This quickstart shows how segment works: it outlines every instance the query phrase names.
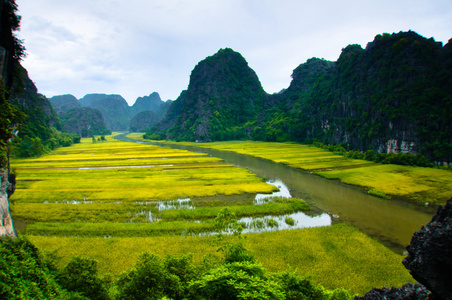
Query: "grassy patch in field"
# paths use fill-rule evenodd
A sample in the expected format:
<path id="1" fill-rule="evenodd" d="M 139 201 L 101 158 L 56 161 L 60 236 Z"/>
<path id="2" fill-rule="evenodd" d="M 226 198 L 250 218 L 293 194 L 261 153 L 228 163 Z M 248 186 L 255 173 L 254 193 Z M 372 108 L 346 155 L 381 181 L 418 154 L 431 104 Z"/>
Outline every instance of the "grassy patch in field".
<path id="1" fill-rule="evenodd" d="M 220 159 L 183 150 L 117 141 L 107 137 L 108 142 L 92 144 L 89 139 L 82 139 L 82 143 L 68 148 L 59 149 L 51 154 L 37 159 L 19 160 L 13 160 L 11 164 L 18 174 L 16 191 L 12 198 L 14 202 L 25 203 L 81 201 L 110 202 L 119 201 L 123 202 L 165 200 L 181 198 L 252 193 L 270 193 L 275 190 L 274 186 L 266 184 L 258 177 L 247 170 L 238 168 L 222 163 Z"/>
<path id="2" fill-rule="evenodd" d="M 211 196 L 216 197 L 235 194 L 270 193 L 276 189 L 247 170 L 236 168 L 212 157 L 182 150 L 116 141 L 107 136 L 108 143 L 94 143 L 89 139 L 83 139 L 81 144 L 58 150 L 49 155 L 38 159 L 13 161 L 12 165 L 16 168 L 18 184 L 16 192 L 13 196 L 13 214 L 37 223 L 27 225 L 28 238 L 42 249 L 60 257 L 61 267 L 74 255 L 85 256 L 98 260 L 101 273 L 117 275 L 133 266 L 139 254 L 145 251 L 159 255 L 194 253 L 196 263 L 200 263 L 204 254 L 216 252 L 216 247 L 212 245 L 214 238 L 210 236 L 189 236 L 214 229 L 212 219 L 223 206 L 206 200 L 192 209 L 153 211 L 153 204 L 145 205 L 139 202 Z M 257 259 L 269 270 L 275 272 L 294 268 L 301 274 L 312 274 L 315 281 L 329 288 L 343 287 L 361 293 L 375 286 L 401 286 L 411 278 L 401 264 L 401 257 L 352 227 L 342 224 L 320 228 L 278 231 L 269 233 L 247 234 L 247 246 L 253 250 Z M 341 161 L 334 154 L 312 147 L 289 144 L 261 143 L 249 142 L 250 149 L 242 149 L 245 153 L 286 163 L 309 164 Z M 239 204 L 231 202 L 228 208 L 239 216 L 281 213 L 307 209 L 303 201 L 276 201 L 263 205 Z M 159 222 L 146 222 L 150 212 L 161 218 Z M 230 143 L 231 148 L 239 149 L 245 147 L 240 143 Z M 117 168 L 73 169 L 94 166 Z M 42 233 L 49 236 L 36 236 Z M 84 237 L 70 237 L 76 235 Z"/>
<path id="3" fill-rule="evenodd" d="M 311 208 L 302 199 L 290 198 L 291 202 L 280 203 L 271 202 L 264 205 L 229 205 L 225 202 L 222 206 L 210 207 L 199 207 L 191 209 L 184 208 L 178 209 L 167 209 L 160 211 L 157 206 L 150 203 L 142 204 L 125 202 L 121 203 L 75 203 L 71 202 L 67 203 L 17 203 L 14 207 L 14 216 L 20 219 L 27 220 L 33 222 L 47 222 L 70 223 L 78 222 L 99 223 L 111 222 L 120 223 L 129 223 L 150 222 L 150 213 L 153 219 L 157 219 L 166 221 L 179 220 L 194 220 L 211 219 L 215 218 L 222 209 L 226 206 L 239 217 L 269 215 L 279 215 L 301 211 L 307 211 Z M 40 229 L 39 233 L 34 229 L 33 234 L 45 234 L 60 235 L 52 229 L 52 233 L 46 233 L 44 229 Z M 26 233 L 31 233 L 34 227 L 30 225 Z M 63 229 L 62 235 L 67 234 L 67 230 Z M 99 236 L 94 231 L 92 236 Z"/>
<path id="4" fill-rule="evenodd" d="M 371 193 L 375 194 L 380 193 L 384 195 L 390 195 L 409 198 L 421 203 L 428 202 L 433 205 L 443 204 L 451 197 L 452 185 L 452 172 L 445 170 L 428 168 L 393 165 L 382 165 L 376 164 L 363 168 L 359 168 L 344 170 L 334 170 L 327 172 L 318 172 L 322 177 L 333 179 L 339 179 L 345 183 L 362 186 L 369 187 Z"/>
<path id="5" fill-rule="evenodd" d="M 45 203 L 25 203 L 19 202 L 14 205 L 14 217 L 31 222 L 55 222 L 59 223 L 82 222 L 148 222 L 148 213 L 150 208 L 136 203 L 90 203 L 74 204 L 71 202 L 67 204 Z"/>
<path id="6" fill-rule="evenodd" d="M 362 294 L 373 287 L 392 286 L 400 286 L 405 283 L 413 280 L 401 262 L 403 257 L 391 251 L 352 227 L 342 224 L 332 226 L 307 229 L 255 234 L 247 234 L 247 246 L 254 251 L 256 258 L 270 271 L 275 272 L 291 269 L 301 274 L 312 274 L 314 281 L 323 285 L 328 288 L 347 288 L 353 292 Z M 177 255 L 189 253 L 194 253 L 195 263 L 201 263 L 203 255 L 217 251 L 213 243 L 213 237 L 195 237 L 182 235 L 180 236 L 165 236 L 149 238 L 89 238 L 51 237 L 30 236 L 29 239 L 36 245 L 46 251 L 61 257 L 60 266 L 68 262 L 72 255 L 79 255 L 89 257 L 99 261 L 99 269 L 102 275 L 109 273 L 116 276 L 125 270 L 130 269 L 136 261 L 139 254 L 146 251 L 163 257 L 168 254 Z"/>
<path id="7" fill-rule="evenodd" d="M 423 205 L 426 201 L 432 205 L 445 204 L 452 196 L 452 171 L 439 169 L 394 165 L 384 165 L 362 160 L 350 159 L 313 146 L 289 143 L 275 143 L 248 141 L 235 141 L 233 142 L 196 143 L 182 143 L 196 146 L 240 153 L 266 159 L 292 167 L 314 172 L 323 177 L 330 179 L 338 179 L 345 183 L 363 187 L 368 190 L 371 194 L 386 198 L 393 196 L 402 197 Z"/>
<path id="8" fill-rule="evenodd" d="M 30 235 L 57 236 L 62 237 L 66 236 L 83 237 L 147 237 L 160 236 L 177 235 L 196 234 L 214 231 L 214 223 L 208 221 L 202 222 L 172 221 L 170 222 L 136 223 L 113 223 L 109 222 L 99 223 L 42 223 L 40 222 L 32 224 L 27 227 L 27 234 Z"/>

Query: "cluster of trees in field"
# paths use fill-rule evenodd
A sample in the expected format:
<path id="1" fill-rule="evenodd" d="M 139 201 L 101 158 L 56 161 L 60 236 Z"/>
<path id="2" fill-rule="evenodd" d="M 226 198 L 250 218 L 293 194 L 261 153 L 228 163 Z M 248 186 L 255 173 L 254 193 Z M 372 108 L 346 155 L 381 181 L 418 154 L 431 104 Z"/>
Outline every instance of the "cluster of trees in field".
<path id="1" fill-rule="evenodd" d="M 216 217 L 217 244 L 221 254 L 207 254 L 201 264 L 195 265 L 191 254 L 179 256 L 167 256 L 163 258 L 144 252 L 132 268 L 124 272 L 117 278 L 110 276 L 100 277 L 97 268 L 97 261 L 87 258 L 75 256 L 62 268 L 56 267 L 55 258 L 44 255 L 26 239 L 0 239 L 0 298 L 5 299 L 27 298 L 38 299 L 94 299 L 98 300 L 119 299 L 135 299 L 139 300 L 152 299 L 192 299 L 196 300 L 211 299 L 281 299 L 351 300 L 350 293 L 343 289 L 327 290 L 313 283 L 310 279 L 291 272 L 285 272 L 274 274 L 267 272 L 263 266 L 257 262 L 252 253 L 245 246 L 241 233 L 242 227 L 235 219 L 235 214 L 225 209 Z M 227 228 L 233 232 L 233 237 L 226 237 L 220 232 Z"/>

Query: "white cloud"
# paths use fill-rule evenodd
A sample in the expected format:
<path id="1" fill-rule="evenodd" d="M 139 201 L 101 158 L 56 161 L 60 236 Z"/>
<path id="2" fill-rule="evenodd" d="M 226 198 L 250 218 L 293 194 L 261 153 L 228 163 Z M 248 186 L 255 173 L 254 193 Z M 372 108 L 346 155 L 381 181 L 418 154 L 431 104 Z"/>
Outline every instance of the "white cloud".
<path id="1" fill-rule="evenodd" d="M 341 49 L 352 43 L 358 43 L 365 47 L 379 33 L 413 29 L 422 35 L 446 42 L 451 37 L 452 19 L 452 2 L 448 0 L 429 1 L 425 0 L 379 1 L 346 0 L 342 1 L 317 0 L 313 1 L 283 0 L 132 0 L 128 1 L 96 0 L 63 1 L 59 0 L 17 0 L 22 18 L 22 30 L 18 36 L 25 39 L 25 45 L 29 54 L 23 63 L 39 90 L 47 96 L 70 93 L 81 99 L 87 93 L 97 92 L 122 94 L 131 105 L 136 98 L 157 91 L 163 99 L 175 99 L 188 84 L 190 72 L 200 60 L 215 53 L 219 48 L 230 47 L 242 54 L 256 72 L 267 92 L 275 92 L 289 85 L 292 70 L 312 56 L 335 60 L 340 56 Z"/>

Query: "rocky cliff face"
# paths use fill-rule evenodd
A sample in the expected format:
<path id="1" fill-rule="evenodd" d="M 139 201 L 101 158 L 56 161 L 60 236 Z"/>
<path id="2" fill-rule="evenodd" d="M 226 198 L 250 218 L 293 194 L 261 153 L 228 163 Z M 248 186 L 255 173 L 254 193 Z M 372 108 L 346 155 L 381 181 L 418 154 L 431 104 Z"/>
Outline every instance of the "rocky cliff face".
<path id="1" fill-rule="evenodd" d="M 378 35 L 364 49 L 357 45 L 350 45 L 343 49 L 338 61 L 334 63 L 317 60 L 309 60 L 295 69 L 291 86 L 281 95 L 275 96 L 283 102 L 288 113 L 281 112 L 291 121 L 286 131 L 293 140 L 303 141 L 316 139 L 325 143 L 342 144 L 354 150 L 364 150 L 371 149 L 381 152 L 401 152 L 422 153 L 433 159 L 452 160 L 452 133 L 450 91 L 452 69 L 450 43 L 443 47 L 441 43 L 422 37 L 413 31 L 391 34 Z"/>
<path id="2" fill-rule="evenodd" d="M 14 191 L 14 183 L 10 183 L 10 180 L 13 181 L 11 176 L 9 176 L 7 169 L 0 168 L 0 182 L 1 180 L 0 187 L 0 236 L 10 236 L 15 237 L 17 236 L 14 227 L 12 218 L 10 213 L 9 206 L 9 197 Z"/>
<path id="3" fill-rule="evenodd" d="M 393 299 L 396 300 L 422 300 L 426 299 L 445 300 L 452 300 L 452 199 L 450 199 L 445 206 L 439 206 L 435 215 L 429 223 L 413 234 L 410 244 L 407 248 L 408 254 L 402 261 L 403 265 L 409 270 L 414 279 L 420 282 L 415 284 L 409 283 L 400 288 L 385 288 L 380 289 L 376 288 L 368 292 L 362 297 L 355 297 L 355 300 Z"/>
<path id="4" fill-rule="evenodd" d="M 12 82 L 11 93 L 8 101 L 18 108 L 21 111 L 28 115 L 28 117 L 23 123 L 22 130 L 30 130 L 32 131 L 37 128 L 47 128 L 54 127 L 59 128 L 59 122 L 56 111 L 53 108 L 49 100 L 44 96 L 38 93 L 37 88 L 29 77 L 27 70 L 18 63 L 16 63 Z M 37 129 L 34 135 L 41 137 L 44 141 L 46 138 L 43 134 L 43 130 Z"/>
<path id="5" fill-rule="evenodd" d="M 78 108 L 82 106 L 81 105 L 75 96 L 71 95 L 58 95 L 60 96 L 55 96 L 49 99 L 53 107 L 58 114 L 60 114 L 74 108 Z"/>
<path id="6" fill-rule="evenodd" d="M 128 103 L 126 101 L 122 96 L 118 95 L 92 94 L 88 94 L 79 100 L 82 106 L 97 109 L 102 113 L 107 129 L 114 131 L 126 131 L 128 130 L 131 118 L 132 118 Z"/>
<path id="7" fill-rule="evenodd" d="M 355 297 L 354 300 L 382 300 L 386 299 L 397 300 L 427 300 L 430 292 L 423 285 L 419 284 L 408 283 L 399 288 L 394 287 L 390 288 L 384 287 L 380 289 L 379 288 L 375 288 L 368 292 L 362 297 Z"/>
<path id="8" fill-rule="evenodd" d="M 146 110 L 140 112 L 133 117 L 130 123 L 130 129 L 128 129 L 132 132 L 145 132 L 148 127 L 153 126 L 158 123 L 158 122 L 161 118 L 154 112 L 152 111 Z"/>
<path id="9" fill-rule="evenodd" d="M 151 111 L 155 113 L 159 122 L 164 117 L 172 101 L 162 101 L 158 93 L 154 92 L 147 96 L 137 98 L 137 99 L 133 106 L 129 106 L 125 99 L 119 95 L 95 94 L 88 94 L 79 100 L 79 104 L 84 107 L 87 107 L 99 110 L 101 113 L 105 122 L 107 129 L 113 131 L 124 131 L 129 130 L 133 117 L 143 111 Z M 141 118 L 145 115 L 141 114 L 140 130 L 144 130 L 155 123 L 153 118 Z M 151 122 L 146 126 L 145 122 L 147 119 Z M 136 126 L 138 118 L 134 120 L 134 126 Z M 64 100 L 68 97 L 64 96 Z"/>
<path id="10" fill-rule="evenodd" d="M 170 111 L 177 107 L 179 114 L 175 123 L 168 132 L 168 138 L 204 141 L 233 139 L 235 134 L 246 136 L 246 132 L 234 133 L 234 127 L 242 127 L 245 123 L 257 121 L 263 112 L 263 107 L 267 97 L 255 73 L 240 54 L 230 49 L 221 49 L 218 53 L 200 62 L 192 71 L 188 88 L 183 97 L 175 102 L 179 102 L 171 106 Z M 172 123 L 167 119 L 174 116 L 167 115 L 162 124 Z"/>
<path id="11" fill-rule="evenodd" d="M 60 118 L 61 122 L 62 130 L 69 133 L 74 133 L 81 137 L 89 137 L 95 135 L 107 135 L 111 133 L 106 127 L 103 117 L 100 111 L 96 109 L 85 107 L 80 107 L 71 109 L 65 112 L 60 113 Z"/>
<path id="12" fill-rule="evenodd" d="M 452 203 L 452 199 L 444 206 L 439 206 L 437 212 L 430 222 L 424 227 L 413 235 L 410 245 L 407 247 L 408 255 L 403 261 L 404 266 L 410 270 L 410 274 L 419 282 L 426 286 L 433 294 L 433 299 L 444 299 L 448 300 L 452 299 Z"/>
<path id="13" fill-rule="evenodd" d="M 134 115 L 138 114 L 139 112 L 146 111 L 152 111 L 159 114 L 165 103 L 165 102 L 161 100 L 160 95 L 156 92 L 154 92 L 147 96 L 137 98 L 135 102 L 131 108 Z M 165 110 L 165 112 L 163 114 L 167 112 Z"/>

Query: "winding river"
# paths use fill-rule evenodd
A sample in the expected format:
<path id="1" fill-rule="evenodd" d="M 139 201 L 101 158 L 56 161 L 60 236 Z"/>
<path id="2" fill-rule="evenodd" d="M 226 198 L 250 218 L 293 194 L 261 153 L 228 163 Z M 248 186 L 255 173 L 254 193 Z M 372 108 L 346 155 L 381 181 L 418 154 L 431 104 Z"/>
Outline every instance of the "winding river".
<path id="1" fill-rule="evenodd" d="M 307 202 L 320 214 L 326 212 L 331 216 L 334 222 L 344 222 L 357 228 L 364 233 L 376 239 L 398 253 L 402 253 L 410 242 L 412 234 L 430 221 L 434 213 L 433 209 L 421 207 L 399 200 L 389 200 L 376 197 L 368 194 L 362 189 L 347 185 L 337 181 L 328 180 L 310 173 L 266 160 L 236 153 L 192 146 L 164 144 L 169 147 L 203 153 L 223 159 L 226 163 L 233 164 L 238 167 L 247 169 L 261 177 L 274 181 L 280 180 L 288 187 L 292 196 L 303 199 Z M 127 141 L 136 142 L 138 141 L 129 139 L 122 135 L 116 138 Z M 158 145 L 162 144 L 140 141 L 140 143 Z"/>

